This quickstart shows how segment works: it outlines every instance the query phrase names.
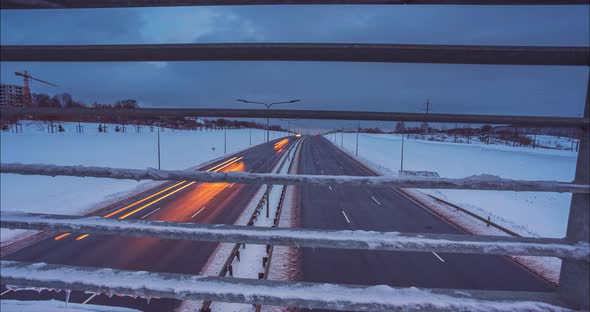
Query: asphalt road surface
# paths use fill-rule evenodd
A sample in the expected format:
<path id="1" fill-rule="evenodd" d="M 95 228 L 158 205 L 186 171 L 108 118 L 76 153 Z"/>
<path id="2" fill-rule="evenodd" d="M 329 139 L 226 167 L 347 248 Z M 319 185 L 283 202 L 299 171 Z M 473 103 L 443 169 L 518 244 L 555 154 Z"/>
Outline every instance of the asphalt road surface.
<path id="1" fill-rule="evenodd" d="M 385 285 L 405 287 L 454 288 L 492 290 L 542 291 L 552 290 L 552 286 L 531 273 L 516 263 L 502 256 L 494 256 L 417 252 L 397 252 L 304 248 L 302 255 L 302 272 L 304 281 L 372 285 Z M 391 187 L 333 186 L 314 186 L 300 186 L 299 203 L 302 227 L 317 229 L 395 231 L 403 232 L 465 234 L 458 229 L 407 198 Z M 374 174 L 322 137 L 309 137 L 303 142 L 298 174 L 366 176 Z"/>
<path id="2" fill-rule="evenodd" d="M 124 237 L 104 235 L 90 235 L 83 233 L 57 233 L 48 238 L 2 257 L 2 260 L 24 261 L 79 266 L 106 267 L 127 270 L 139 270 L 191 274 L 198 274 L 219 243 Z M 174 181 L 165 183 L 149 191 L 122 201 L 107 211 L 101 211 L 101 215 L 106 218 L 158 220 L 202 223 L 233 224 L 257 191 L 259 184 L 199 183 L 184 181 Z M 279 149 L 274 146 L 280 139 L 252 148 L 199 169 L 202 170 L 223 172 L 232 171 L 246 171 L 262 173 L 270 172 L 295 139 L 291 139 Z M 148 300 L 140 298 L 86 294 L 82 292 L 72 292 L 70 302 L 120 306 L 135 308 L 145 311 L 169 311 L 174 309 L 181 301 L 169 299 L 156 299 Z M 65 299 L 65 293 L 45 290 L 40 292 L 30 291 L 9 291 L 2 285 L 1 299 L 32 300 Z"/>

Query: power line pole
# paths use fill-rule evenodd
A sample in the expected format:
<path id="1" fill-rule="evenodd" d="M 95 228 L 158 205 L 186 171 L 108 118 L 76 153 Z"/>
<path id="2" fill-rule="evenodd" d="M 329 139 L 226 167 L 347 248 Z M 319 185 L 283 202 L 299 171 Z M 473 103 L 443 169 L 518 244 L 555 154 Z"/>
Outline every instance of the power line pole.
<path id="1" fill-rule="evenodd" d="M 428 97 L 425 104 L 425 108 L 426 114 L 427 116 L 431 111 L 431 102 L 430 104 Z M 423 124 L 423 126 L 425 134 L 428 134 L 428 131 L 429 125 L 427 121 L 424 121 Z"/>
<path id="2" fill-rule="evenodd" d="M 158 124 L 157 138 L 157 142 L 158 160 L 158 169 L 161 170 L 160 150 L 160 127 Z"/>
<path id="3" fill-rule="evenodd" d="M 358 123 L 358 125 L 356 135 L 355 155 L 358 156 L 358 152 L 359 146 L 358 147 L 359 141 L 360 124 L 360 120 Z"/>
<path id="4" fill-rule="evenodd" d="M 400 173 L 403 173 L 403 168 L 404 152 L 404 133 L 402 133 L 401 148 L 401 156 L 400 169 Z"/>

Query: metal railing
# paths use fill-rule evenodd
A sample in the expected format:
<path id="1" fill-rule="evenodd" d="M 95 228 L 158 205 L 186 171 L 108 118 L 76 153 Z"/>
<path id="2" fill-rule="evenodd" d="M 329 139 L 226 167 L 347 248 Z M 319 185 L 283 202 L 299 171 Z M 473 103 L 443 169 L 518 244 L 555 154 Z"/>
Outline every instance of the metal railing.
<path id="1" fill-rule="evenodd" d="M 427 251 L 505 255 L 550 256 L 563 259 L 558 290 L 554 292 L 525 292 L 403 288 L 320 284 L 238 279 L 102 269 L 2 261 L 0 277 L 3 284 L 40 287 L 40 286 L 98 292 L 161 297 L 344 310 L 377 311 L 468 310 L 472 308 L 506 310 L 552 309 L 561 306 L 578 309 L 589 309 L 589 274 L 590 164 L 589 124 L 590 80 L 583 118 L 396 113 L 276 110 L 272 116 L 279 118 L 422 121 L 464 123 L 485 123 L 543 127 L 576 127 L 582 132 L 574 182 L 468 178 L 464 179 L 316 176 L 145 170 L 41 165 L 1 164 L 1 173 L 104 177 L 122 179 L 182 180 L 241 183 L 390 185 L 395 187 L 504 190 L 520 191 L 571 192 L 572 196 L 566 237 L 562 239 L 432 234 L 415 234 L 349 231 L 327 231 L 138 221 L 1 212 L 1 226 L 5 228 L 65 231 L 170 239 L 372 250 Z M 1 46 L 2 61 L 46 61 L 249 60 L 388 62 L 416 62 L 425 63 L 590 66 L 589 47 L 531 47 L 345 44 L 257 44 L 122 45 L 82 46 Z M 205 0 L 1 0 L 1 9 L 80 8 L 196 5 L 308 4 L 527 4 L 589 4 L 584 0 L 452 0 L 410 1 L 378 0 L 252 0 L 248 1 L 226 0 L 215 1 Z M 266 110 L 197 109 L 81 109 L 1 108 L 2 117 L 17 118 L 75 116 L 172 117 L 176 116 L 266 117 Z"/>

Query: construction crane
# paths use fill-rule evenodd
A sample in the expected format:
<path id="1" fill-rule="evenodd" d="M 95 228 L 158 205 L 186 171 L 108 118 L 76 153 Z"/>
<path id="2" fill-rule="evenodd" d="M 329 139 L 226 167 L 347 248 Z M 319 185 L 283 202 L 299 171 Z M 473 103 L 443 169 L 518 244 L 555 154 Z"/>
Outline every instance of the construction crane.
<path id="1" fill-rule="evenodd" d="M 23 101 L 27 103 L 26 104 L 30 106 L 32 103 L 32 98 L 30 86 L 30 80 L 34 80 L 37 81 L 53 86 L 58 87 L 58 86 L 54 84 L 37 78 L 32 76 L 26 71 L 23 72 L 25 73 L 15 72 L 15 76 L 19 76 L 23 77 L 24 83 L 23 97 Z"/>

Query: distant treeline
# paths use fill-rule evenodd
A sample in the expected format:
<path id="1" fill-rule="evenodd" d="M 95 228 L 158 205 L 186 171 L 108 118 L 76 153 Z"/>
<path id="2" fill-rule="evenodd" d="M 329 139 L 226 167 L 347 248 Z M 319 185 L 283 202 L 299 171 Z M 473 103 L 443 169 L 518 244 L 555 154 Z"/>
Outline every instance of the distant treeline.
<path id="1" fill-rule="evenodd" d="M 115 108 L 132 109 L 140 107 L 136 100 L 132 99 L 127 99 L 118 101 L 113 104 L 101 104 L 97 103 L 89 104 L 83 103 L 82 101 L 76 100 L 68 93 L 64 93 L 52 96 L 46 94 L 40 93 L 32 94 L 32 105 L 35 107 L 72 108 Z"/>
<path id="2" fill-rule="evenodd" d="M 150 118 L 119 116 L 115 115 L 98 117 L 88 114 L 88 116 L 83 116 L 69 117 L 65 116 L 58 118 L 46 116 L 41 116 L 33 119 L 44 121 L 53 122 L 86 122 L 104 124 L 112 124 L 142 126 L 152 126 L 157 125 L 162 127 L 178 129 L 220 129 L 227 128 L 232 129 L 245 128 L 266 129 L 265 125 L 250 121 L 244 121 L 221 119 L 204 119 L 183 117 Z M 141 107 L 135 99 L 127 99 L 118 101 L 112 104 L 96 103 L 88 104 L 73 98 L 69 93 L 65 93 L 52 96 L 40 93 L 32 95 L 32 106 L 37 107 L 65 108 L 106 109 L 110 108 L 123 109 L 136 109 Z M 3 130 L 8 129 L 8 125 L 18 122 L 15 120 L 9 120 L 2 118 L 1 122 Z M 279 131 L 287 131 L 281 127 L 275 125 L 270 127 L 270 130 Z M 24 118 L 31 120 L 34 118 Z"/>

